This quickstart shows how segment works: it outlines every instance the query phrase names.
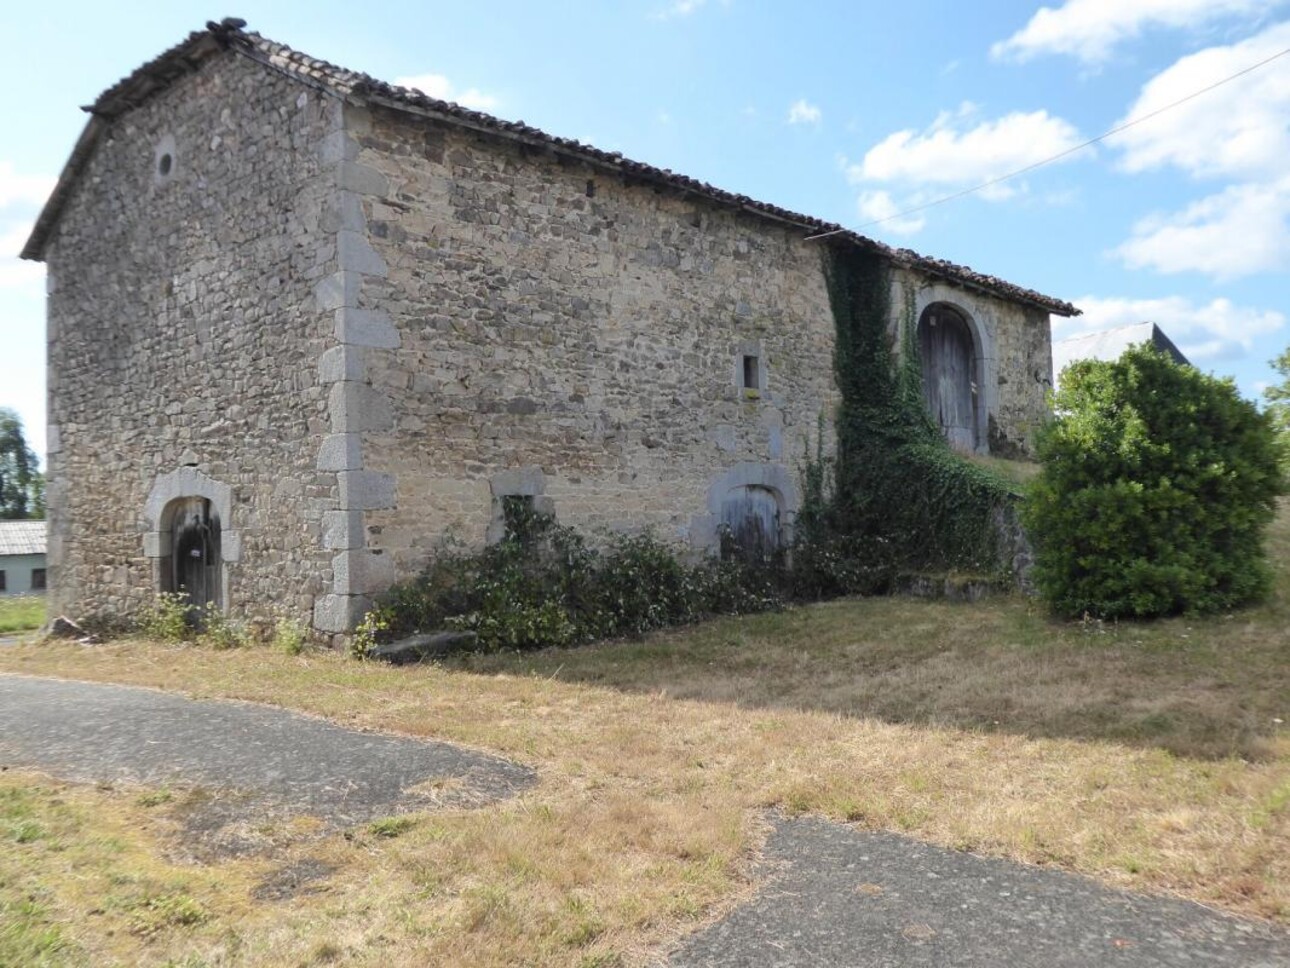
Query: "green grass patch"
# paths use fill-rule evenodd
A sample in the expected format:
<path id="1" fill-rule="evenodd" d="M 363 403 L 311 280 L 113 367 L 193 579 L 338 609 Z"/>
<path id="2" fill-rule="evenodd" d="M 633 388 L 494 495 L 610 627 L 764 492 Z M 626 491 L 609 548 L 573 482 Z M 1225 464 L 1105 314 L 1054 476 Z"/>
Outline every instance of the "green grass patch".
<path id="1" fill-rule="evenodd" d="M 0 597 L 0 634 L 7 633 L 36 630 L 44 624 L 46 617 L 46 606 L 44 598 L 39 596 L 14 596 L 10 597 Z"/>

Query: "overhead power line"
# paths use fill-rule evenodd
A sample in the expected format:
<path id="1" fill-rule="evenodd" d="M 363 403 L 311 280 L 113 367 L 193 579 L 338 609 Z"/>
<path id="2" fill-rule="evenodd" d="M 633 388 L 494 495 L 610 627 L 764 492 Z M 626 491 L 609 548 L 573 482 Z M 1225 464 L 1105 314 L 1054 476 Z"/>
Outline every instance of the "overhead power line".
<path id="1" fill-rule="evenodd" d="M 1050 164 L 1100 142 L 1114 135 L 1158 116 L 1256 70 L 1290 53 L 1289 47 L 1254 64 L 1146 114 L 1129 120 L 1079 144 L 1051 156 L 983 182 L 911 208 L 858 225 L 857 230 L 905 217 L 983 190 Z M 823 238 L 851 230 L 840 228 L 808 237 L 807 241 Z"/>

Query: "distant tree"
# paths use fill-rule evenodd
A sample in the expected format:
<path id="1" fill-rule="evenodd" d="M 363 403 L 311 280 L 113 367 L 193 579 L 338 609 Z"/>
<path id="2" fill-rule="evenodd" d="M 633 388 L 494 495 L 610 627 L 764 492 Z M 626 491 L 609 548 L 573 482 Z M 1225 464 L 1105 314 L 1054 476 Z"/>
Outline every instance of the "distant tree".
<path id="1" fill-rule="evenodd" d="M 1042 466 L 1022 513 L 1036 549 L 1035 583 L 1054 609 L 1062 614 L 1144 618 L 1183 612 L 1214 612 L 1257 599 L 1269 588 L 1270 574 L 1263 551 L 1263 536 L 1285 484 L 1279 461 L 1281 451 L 1270 416 L 1239 396 L 1232 381 L 1216 379 L 1144 345 L 1129 349 L 1117 362 L 1080 361 L 1066 370 L 1054 402 L 1058 417 L 1040 433 L 1038 452 Z"/>
<path id="2" fill-rule="evenodd" d="M 1285 441 L 1290 435 L 1290 348 L 1287 348 L 1284 352 L 1269 363 L 1283 379 L 1280 383 L 1269 386 L 1264 390 L 1263 395 L 1267 403 L 1266 410 L 1270 417 L 1275 428 Z"/>
<path id="3" fill-rule="evenodd" d="M 44 479 L 39 470 L 37 457 L 26 441 L 20 417 L 10 408 L 0 408 L 0 519 L 41 518 L 44 514 Z"/>

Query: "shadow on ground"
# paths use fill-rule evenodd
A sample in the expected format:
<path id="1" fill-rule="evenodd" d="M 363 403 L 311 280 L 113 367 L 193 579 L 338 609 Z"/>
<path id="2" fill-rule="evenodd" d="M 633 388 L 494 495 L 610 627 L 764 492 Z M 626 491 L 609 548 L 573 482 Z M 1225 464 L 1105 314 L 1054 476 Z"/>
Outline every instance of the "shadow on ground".
<path id="1" fill-rule="evenodd" d="M 525 653 L 456 656 L 445 663 L 449 668 L 484 673 L 530 675 L 691 700 L 731 703 L 748 708 L 814 710 L 905 724 L 1012 733 L 1032 737 L 1114 741 L 1206 760 L 1234 756 L 1256 761 L 1270 759 L 1290 737 L 1290 614 L 1278 603 L 1226 616 L 1141 623 L 1062 622 L 1049 618 L 1032 600 L 1005 598 L 969 604 L 894 597 L 839 601 L 771 614 L 718 620 L 637 640 Z"/>

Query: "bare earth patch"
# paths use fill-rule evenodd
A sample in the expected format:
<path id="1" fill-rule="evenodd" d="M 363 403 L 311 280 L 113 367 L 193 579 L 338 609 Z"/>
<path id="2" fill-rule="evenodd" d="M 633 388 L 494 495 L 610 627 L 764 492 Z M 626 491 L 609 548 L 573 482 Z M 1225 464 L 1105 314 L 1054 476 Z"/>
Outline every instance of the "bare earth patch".
<path id="1" fill-rule="evenodd" d="M 774 615 L 723 621 L 634 643 L 396 669 L 330 655 L 173 648 L 146 643 L 22 646 L 0 651 L 0 670 L 157 686 L 203 696 L 251 699 L 318 714 L 347 725 L 456 742 L 534 767 L 539 782 L 511 802 L 454 810 L 450 785 L 417 791 L 441 809 L 322 837 L 278 831 L 273 852 L 200 863 L 167 860 L 182 834 L 181 802 L 153 791 L 77 787 L 10 770 L 0 776 L 0 963 L 40 949 L 49 963 L 156 964 L 188 956 L 191 964 L 536 964 L 581 966 L 643 963 L 747 897 L 769 807 L 852 822 L 864 828 L 908 833 L 934 844 L 1082 872 L 1108 885 L 1175 894 L 1237 914 L 1290 921 L 1290 599 L 1284 577 L 1272 603 L 1234 615 L 1140 626 L 1054 623 L 1021 599 L 962 605 L 893 599 L 849 601 Z M 1290 559 L 1285 523 L 1274 537 L 1280 561 Z M 292 884 L 292 870 L 329 872 Z"/>

